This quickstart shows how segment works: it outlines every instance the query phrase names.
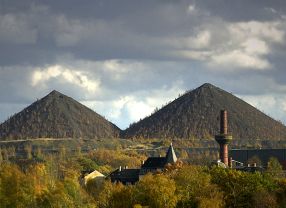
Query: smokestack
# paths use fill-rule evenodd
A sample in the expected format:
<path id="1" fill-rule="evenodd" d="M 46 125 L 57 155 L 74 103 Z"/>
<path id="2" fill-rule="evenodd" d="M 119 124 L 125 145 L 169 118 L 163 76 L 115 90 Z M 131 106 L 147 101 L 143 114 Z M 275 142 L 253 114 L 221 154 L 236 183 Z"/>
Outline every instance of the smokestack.
<path id="1" fill-rule="evenodd" d="M 221 110 L 220 115 L 220 134 L 215 136 L 216 141 L 218 142 L 220 146 L 220 150 L 219 152 L 221 161 L 226 165 L 229 166 L 228 149 L 228 143 L 232 140 L 232 136 L 229 134 L 228 133 L 228 128 L 227 115 L 227 111 L 225 110 Z"/>
<path id="2" fill-rule="evenodd" d="M 225 110 L 221 110 L 220 117 L 220 134 L 227 134 L 228 129 L 228 125 L 227 118 L 228 120 L 227 115 L 227 111 Z"/>

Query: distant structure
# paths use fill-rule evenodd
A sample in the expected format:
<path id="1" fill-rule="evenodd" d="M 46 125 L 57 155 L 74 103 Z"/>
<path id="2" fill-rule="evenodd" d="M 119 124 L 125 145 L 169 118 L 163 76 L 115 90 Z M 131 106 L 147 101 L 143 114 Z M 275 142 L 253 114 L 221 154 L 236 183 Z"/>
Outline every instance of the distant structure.
<path id="1" fill-rule="evenodd" d="M 90 170 L 86 170 L 88 171 L 82 171 L 80 179 L 80 183 L 82 186 L 86 186 L 87 185 L 89 181 L 93 181 L 96 186 L 99 187 L 103 182 L 105 178 L 105 176 L 103 174 L 96 170 L 92 171 Z"/>
<path id="2" fill-rule="evenodd" d="M 122 167 L 120 167 L 109 175 L 110 178 L 112 182 L 120 182 L 126 185 L 129 184 L 133 184 L 137 182 L 140 178 L 150 172 L 153 173 L 159 172 L 163 171 L 166 165 L 169 164 L 173 164 L 177 162 L 177 157 L 174 150 L 172 143 L 171 143 L 166 153 L 166 157 L 150 157 L 145 161 L 143 161 L 140 169 L 128 169 L 128 167 L 126 167 L 122 169 Z"/>
<path id="3" fill-rule="evenodd" d="M 167 164 L 172 164 L 176 163 L 177 159 L 174 149 L 171 143 L 168 149 L 165 157 L 149 157 L 142 165 L 140 171 L 140 176 L 142 176 L 148 173 L 149 172 L 155 172 L 162 171 Z"/>
<path id="4" fill-rule="evenodd" d="M 232 135 L 228 131 L 228 116 L 226 110 L 220 110 L 220 130 L 219 134 L 215 136 L 215 139 L 218 143 L 220 147 L 219 150 L 219 161 L 216 162 L 217 165 L 221 167 L 228 168 L 226 167 L 232 168 L 243 171 L 251 172 L 260 171 L 260 172 L 264 171 L 270 158 L 273 157 L 278 159 L 284 170 L 286 169 L 286 149 L 233 149 L 229 151 L 228 145 L 232 140 Z M 253 158 L 258 158 L 261 164 L 255 164 L 257 163 L 249 164 L 249 161 Z"/>
<path id="5" fill-rule="evenodd" d="M 277 159 L 280 163 L 285 171 L 286 169 L 286 149 L 233 149 L 229 151 L 231 156 L 235 161 L 237 161 L 241 162 L 242 166 L 246 166 L 246 167 L 250 166 L 254 166 L 254 164 L 249 164 L 249 162 L 252 158 L 256 158 L 255 157 L 259 159 L 261 164 L 257 164 L 264 168 L 266 168 L 269 161 L 272 157 Z"/>
<path id="6" fill-rule="evenodd" d="M 220 134 L 215 136 L 215 140 L 219 143 L 220 146 L 219 155 L 221 162 L 225 164 L 227 166 L 231 166 L 231 159 L 229 164 L 228 151 L 228 145 L 231 141 L 232 139 L 232 135 L 228 133 L 228 122 L 227 111 L 225 110 L 221 110 L 220 115 Z"/>

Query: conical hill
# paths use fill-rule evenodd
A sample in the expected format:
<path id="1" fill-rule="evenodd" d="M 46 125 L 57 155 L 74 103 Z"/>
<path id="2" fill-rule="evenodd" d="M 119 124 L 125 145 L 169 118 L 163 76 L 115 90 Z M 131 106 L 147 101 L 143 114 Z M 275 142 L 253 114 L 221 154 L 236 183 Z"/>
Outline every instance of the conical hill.
<path id="1" fill-rule="evenodd" d="M 123 137 L 128 138 L 134 137 L 153 138 L 201 138 L 212 137 L 219 132 L 219 114 L 221 109 L 224 109 L 228 111 L 229 119 L 229 128 L 232 133 L 234 138 L 239 139 L 286 139 L 286 127 L 281 123 L 273 119 L 237 97 L 217 87 L 207 83 L 192 91 L 190 91 L 185 94 L 164 107 L 150 116 L 132 125 L 122 133 Z"/>
<path id="2" fill-rule="evenodd" d="M 37 138 L 90 138 L 88 139 L 97 138 L 119 137 L 120 129 L 95 112 L 71 98 L 56 91 L 53 91 L 43 98 L 35 102 L 20 112 L 16 114 L 0 125 L 0 138 L 3 140 Z"/>

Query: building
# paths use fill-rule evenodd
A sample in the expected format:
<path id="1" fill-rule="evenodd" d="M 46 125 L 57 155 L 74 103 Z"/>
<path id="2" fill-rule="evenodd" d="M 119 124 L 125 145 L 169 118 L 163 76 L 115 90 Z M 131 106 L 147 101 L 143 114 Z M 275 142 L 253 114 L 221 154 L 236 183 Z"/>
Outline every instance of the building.
<path id="1" fill-rule="evenodd" d="M 219 160 L 217 161 L 217 165 L 227 168 L 227 167 L 234 168 L 240 170 L 249 172 L 260 171 L 267 167 L 267 164 L 270 158 L 273 157 L 277 159 L 283 167 L 283 169 L 286 169 L 286 149 L 236 149 L 228 150 L 228 145 L 232 140 L 232 135 L 228 133 L 228 129 L 227 110 L 221 110 L 220 117 L 220 133 L 214 137 L 219 145 Z M 260 167 L 258 167 L 256 163 L 252 164 L 248 164 L 250 160 L 255 157 L 261 161 Z"/>
<path id="2" fill-rule="evenodd" d="M 112 172 L 109 176 L 111 180 L 111 182 L 120 182 L 125 185 L 132 184 L 136 183 L 139 179 L 139 177 L 140 169 L 128 169 L 128 167 L 123 168 L 123 170 L 120 166 L 119 168 Z"/>
<path id="3" fill-rule="evenodd" d="M 259 158 L 262 167 L 267 167 L 267 163 L 268 163 L 271 157 L 273 157 L 277 159 L 283 167 L 283 169 L 286 169 L 286 149 L 233 149 L 230 151 L 230 155 L 233 161 L 237 161 L 241 162 L 244 166 L 252 165 L 254 164 L 248 164 L 251 159 L 255 157 L 258 158 Z"/>
<path id="4" fill-rule="evenodd" d="M 163 171 L 166 165 L 168 164 L 172 164 L 176 163 L 177 159 L 172 143 L 171 143 L 166 153 L 166 157 L 151 157 L 147 158 L 147 160 L 143 162 L 140 168 L 141 169 L 128 169 L 128 167 L 124 168 L 120 167 L 111 173 L 109 176 L 112 182 L 120 182 L 126 185 L 127 184 L 133 184 L 139 181 L 140 177 L 141 177 L 148 173 L 154 173 Z"/>

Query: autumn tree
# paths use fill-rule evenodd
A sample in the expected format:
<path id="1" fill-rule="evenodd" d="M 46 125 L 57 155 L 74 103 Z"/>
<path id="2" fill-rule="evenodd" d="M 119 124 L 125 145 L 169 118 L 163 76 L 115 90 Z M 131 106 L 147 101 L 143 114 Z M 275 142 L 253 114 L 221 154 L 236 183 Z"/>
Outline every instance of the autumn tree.
<path id="1" fill-rule="evenodd" d="M 211 207 L 216 208 L 223 207 L 224 204 L 223 199 L 223 194 L 220 190 L 217 185 L 211 183 L 211 176 L 205 171 L 204 171 L 202 167 L 196 166 L 186 166 L 179 170 L 179 171 L 175 177 L 176 185 L 180 200 L 179 201 L 177 207 Z"/>
<path id="2" fill-rule="evenodd" d="M 274 192 L 277 188 L 277 186 L 272 178 L 266 175 L 264 175 L 258 172 L 250 173 L 228 169 L 220 168 L 216 167 L 211 170 L 212 182 L 218 185 L 224 193 L 224 198 L 226 203 L 226 207 L 254 207 L 254 201 L 255 193 L 263 192 L 270 193 Z"/>
<path id="3" fill-rule="evenodd" d="M 282 166 L 280 163 L 277 158 L 273 157 L 272 156 L 269 160 L 268 164 L 267 165 L 267 173 L 274 177 L 284 177 L 284 174 Z"/>
<path id="4" fill-rule="evenodd" d="M 176 185 L 174 180 L 164 175 L 158 174 L 157 175 L 147 174 L 135 185 L 135 189 L 136 201 L 137 203 L 145 206 L 149 206 L 155 208 L 171 208 L 175 207 L 177 202 L 176 189 Z"/>
<path id="5" fill-rule="evenodd" d="M 31 177 L 30 177 L 26 175 L 15 165 L 3 163 L 0 167 L 0 201 L 1 207 L 31 207 L 35 206 L 34 195 L 35 197 L 35 191 Z"/>
<path id="6" fill-rule="evenodd" d="M 3 160 L 2 151 L 0 147 L 0 166 Z"/>

